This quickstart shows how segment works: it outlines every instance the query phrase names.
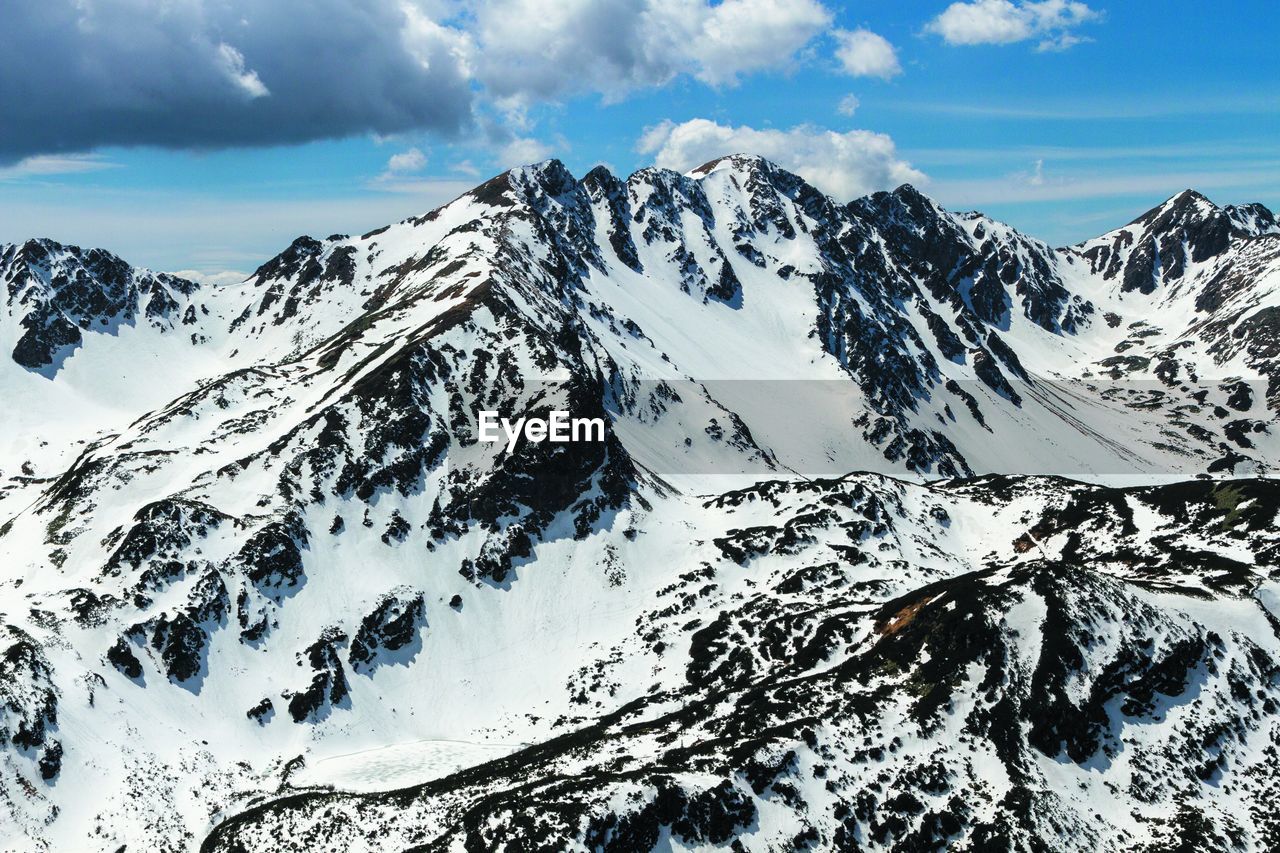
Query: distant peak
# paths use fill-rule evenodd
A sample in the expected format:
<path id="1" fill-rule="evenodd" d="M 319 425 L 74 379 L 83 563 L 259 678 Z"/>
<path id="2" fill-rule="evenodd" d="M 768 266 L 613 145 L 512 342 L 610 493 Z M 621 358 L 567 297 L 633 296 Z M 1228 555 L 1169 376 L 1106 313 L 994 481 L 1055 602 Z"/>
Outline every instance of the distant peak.
<path id="1" fill-rule="evenodd" d="M 1221 214 L 1221 209 L 1201 193 L 1193 189 L 1185 189 L 1144 213 L 1130 223 L 1163 228 L 1175 223 L 1199 220 L 1216 216 Z"/>

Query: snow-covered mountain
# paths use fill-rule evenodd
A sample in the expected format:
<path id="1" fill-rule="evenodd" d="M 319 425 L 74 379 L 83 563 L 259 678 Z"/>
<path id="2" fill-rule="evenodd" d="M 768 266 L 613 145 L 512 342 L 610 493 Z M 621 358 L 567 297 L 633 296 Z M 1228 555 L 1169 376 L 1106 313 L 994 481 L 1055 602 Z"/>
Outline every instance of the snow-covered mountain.
<path id="1" fill-rule="evenodd" d="M 300 238 L 238 286 L 204 286 L 43 239 L 0 248 L 0 385 L 9 401 L 0 442 L 0 821 L 5 849 L 685 849 L 1043 849 L 1274 848 L 1280 718 L 1275 467 L 1280 389 L 1280 226 L 1262 205 L 1220 208 L 1190 190 L 1097 240 L 1057 250 L 979 214 L 950 214 L 909 186 L 842 205 L 764 159 L 733 155 L 683 175 L 649 168 L 623 180 L 598 167 L 578 181 L 557 160 L 507 172 L 433 212 L 358 237 Z M 513 418 L 562 410 L 608 422 L 603 442 L 478 442 L 481 409 Z"/>

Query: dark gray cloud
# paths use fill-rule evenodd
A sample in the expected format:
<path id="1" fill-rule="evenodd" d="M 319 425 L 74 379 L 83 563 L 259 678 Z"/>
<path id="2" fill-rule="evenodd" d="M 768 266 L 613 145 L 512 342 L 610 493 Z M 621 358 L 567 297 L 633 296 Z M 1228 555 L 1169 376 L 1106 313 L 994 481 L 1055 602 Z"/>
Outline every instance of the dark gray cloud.
<path id="1" fill-rule="evenodd" d="M 467 70 L 468 34 L 441 24 L 429 9 L 397 0 L 57 0 L 3 0 L 0 19 L 0 165 L 38 154 L 84 151 L 108 145 L 153 145 L 187 149 L 291 143 L 368 132 L 389 134 L 418 128 L 451 135 L 469 124 L 474 90 Z"/>
<path id="2" fill-rule="evenodd" d="M 0 0 L 0 169 L 26 157 L 71 154 L 113 145 L 200 149 L 283 144 L 366 133 L 430 132 L 446 137 L 465 132 L 482 145 L 528 157 L 546 149 L 526 135 L 525 110 L 536 103 L 594 93 L 613 99 L 685 76 L 713 86 L 732 84 L 742 75 L 791 64 L 802 49 L 830 26 L 833 14 L 820 0 Z"/>

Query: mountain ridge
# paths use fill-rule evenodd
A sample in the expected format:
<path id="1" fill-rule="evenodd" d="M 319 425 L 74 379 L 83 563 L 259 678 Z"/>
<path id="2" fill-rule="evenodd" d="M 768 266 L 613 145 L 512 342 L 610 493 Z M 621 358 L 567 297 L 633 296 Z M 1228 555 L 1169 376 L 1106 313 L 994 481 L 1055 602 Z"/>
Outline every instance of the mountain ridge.
<path id="1" fill-rule="evenodd" d="M 840 204 L 763 159 L 728 156 L 687 174 L 645 169 L 623 180 L 597 168 L 579 180 L 554 161 L 501 174 L 436 210 L 359 236 L 301 237 L 239 284 L 204 286 L 121 269 L 116 301 L 89 315 L 86 281 L 0 269 L 8 288 L 0 352 L 18 347 L 28 310 L 109 329 L 54 348 L 47 365 L 0 359 L 0 384 L 14 401 L 0 458 L 0 652 L 9 693 L 0 716 L 0 806 L 15 849 L 121 844 L 216 850 L 276 849 L 323 836 L 330 847 L 492 847 L 531 837 L 547 848 L 648 849 L 674 833 L 690 843 L 917 849 L 953 838 L 1016 849 L 1069 824 L 1090 841 L 1139 850 L 1142 838 L 1270 838 L 1242 827 L 1276 792 L 1260 769 L 1280 738 L 1270 674 L 1280 659 L 1275 584 L 1275 409 L 1280 399 L 1280 247 L 1262 210 L 1228 214 L 1181 195 L 1098 240 L 1057 250 L 979 214 L 950 214 L 910 187 Z M 607 421 L 605 442 L 487 444 L 476 439 L 478 409 L 521 418 L 562 410 Z M 40 244 L 54 266 L 80 269 L 88 252 Z M 1118 795 L 1137 817 L 1094 814 Z M 1167 739 L 1214 745 L 1161 753 Z M 537 791 L 544 815 L 521 803 L 519 791 Z M 1148 764 L 1179 784 L 1160 791 Z"/>

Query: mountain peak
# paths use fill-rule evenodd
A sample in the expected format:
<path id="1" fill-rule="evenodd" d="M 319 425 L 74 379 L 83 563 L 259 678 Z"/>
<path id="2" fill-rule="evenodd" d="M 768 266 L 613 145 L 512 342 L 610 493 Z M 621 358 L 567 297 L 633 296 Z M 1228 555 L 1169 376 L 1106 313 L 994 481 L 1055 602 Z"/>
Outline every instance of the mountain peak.
<path id="1" fill-rule="evenodd" d="M 748 173 L 761 171 L 768 172 L 776 171 L 778 167 L 771 161 L 760 155 L 745 153 L 736 153 L 717 157 L 687 172 L 690 177 L 702 177 L 720 169 L 727 168 Z"/>
<path id="2" fill-rule="evenodd" d="M 618 180 L 616 175 L 604 164 L 598 164 L 590 170 L 582 179 L 583 183 L 597 182 L 600 183 L 611 183 Z"/>
<path id="3" fill-rule="evenodd" d="M 1168 199 L 1166 203 L 1182 204 L 1182 205 L 1203 203 L 1213 207 L 1217 207 L 1206 196 L 1193 188 L 1187 188 Z"/>
<path id="4" fill-rule="evenodd" d="M 293 240 L 287 248 L 258 267 L 249 278 L 259 285 L 268 280 L 278 278 L 285 278 L 297 274 L 304 264 L 322 251 L 324 244 L 308 235 L 301 235 Z"/>
<path id="5" fill-rule="evenodd" d="M 508 180 L 512 187 L 523 194 L 527 199 L 542 194 L 554 198 L 568 195 L 579 189 L 578 181 L 561 160 L 553 158 L 533 164 L 513 169 L 508 172 Z"/>
<path id="6" fill-rule="evenodd" d="M 879 191 L 850 202 L 847 207 L 865 218 L 907 226 L 916 229 L 940 226 L 945 211 L 933 200 L 907 182 L 890 191 Z"/>
<path id="7" fill-rule="evenodd" d="M 907 183 L 903 183 L 892 191 L 891 194 L 903 200 L 917 200 L 932 201 L 917 189 L 913 184 Z"/>
<path id="8" fill-rule="evenodd" d="M 562 185 L 568 183 L 576 183 L 576 179 L 561 160 L 557 158 L 551 158 L 535 163 L 517 167 L 511 169 L 506 173 L 513 182 L 526 183 L 534 183 L 542 185 Z"/>
<path id="9" fill-rule="evenodd" d="M 1221 209 L 1205 196 L 1194 189 L 1185 189 L 1162 202 L 1135 219 L 1129 224 L 1134 225 L 1154 226 L 1160 230 L 1176 223 L 1187 223 L 1222 216 Z"/>
<path id="10" fill-rule="evenodd" d="M 543 194 L 553 197 L 561 196 L 573 191 L 579 184 L 562 161 L 556 158 L 550 158 L 536 163 L 515 167 L 497 175 L 464 194 L 462 198 L 493 207 L 510 207 L 518 201 L 509 194 L 513 192 L 527 201 L 534 195 Z"/>
<path id="11" fill-rule="evenodd" d="M 939 212 L 941 208 L 933 199 L 923 193 L 910 183 L 904 183 L 893 190 L 889 195 L 914 213 L 919 213 L 925 211 Z"/>

